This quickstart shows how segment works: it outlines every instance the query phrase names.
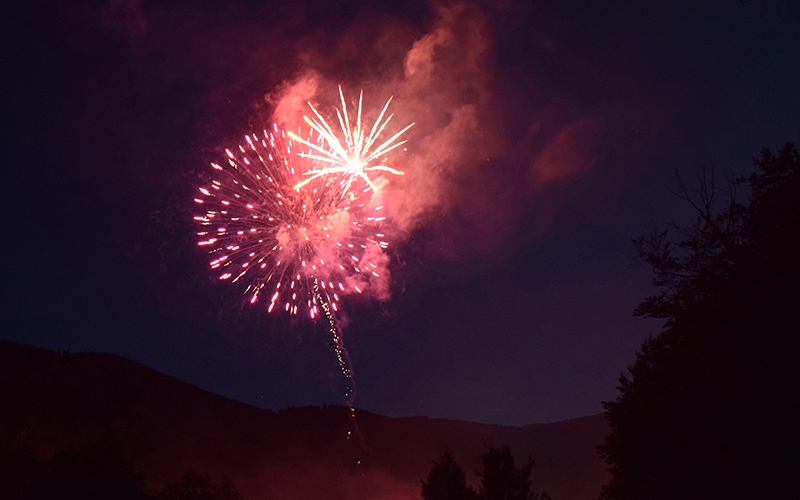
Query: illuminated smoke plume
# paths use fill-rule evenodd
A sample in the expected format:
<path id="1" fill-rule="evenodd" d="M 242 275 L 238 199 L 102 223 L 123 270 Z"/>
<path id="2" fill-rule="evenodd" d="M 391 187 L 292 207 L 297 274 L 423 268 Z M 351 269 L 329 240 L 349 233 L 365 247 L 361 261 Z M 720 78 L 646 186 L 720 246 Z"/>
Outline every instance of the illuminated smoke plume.
<path id="1" fill-rule="evenodd" d="M 428 32 L 409 37 L 406 31 L 388 21 L 385 38 L 395 42 L 374 47 L 377 61 L 395 60 L 396 68 L 382 68 L 385 74 L 372 74 L 367 66 L 363 79 L 356 83 L 368 89 L 368 95 L 393 95 L 396 114 L 400 123 L 417 122 L 409 133 L 414 145 L 408 153 L 395 155 L 406 174 L 403 179 L 393 179 L 383 195 L 388 217 L 398 240 L 421 227 L 430 227 L 434 236 L 428 252 L 435 257 L 459 258 L 471 254 L 487 255 L 502 249 L 513 239 L 522 217 L 534 211 L 535 234 L 545 231 L 561 203 L 557 197 L 565 183 L 593 167 L 596 142 L 603 129 L 600 119 L 580 115 L 563 103 L 543 103 L 528 116 L 518 117 L 512 122 L 505 119 L 515 104 L 502 94 L 493 63 L 492 19 L 479 7 L 465 3 L 450 3 L 435 7 L 436 18 Z M 310 44 L 298 48 L 310 68 L 331 68 L 326 74 L 314 69 L 305 71 L 268 95 L 277 122 L 295 122 L 305 99 L 317 104 L 322 98 L 316 91 L 341 83 L 338 68 L 353 66 L 351 31 L 329 49 Z M 366 114 L 378 115 L 382 102 L 370 100 L 364 103 Z M 320 106 L 321 112 L 332 112 L 331 103 Z"/>
<path id="2" fill-rule="evenodd" d="M 414 148 L 393 150 L 393 162 L 406 174 L 383 186 L 381 195 L 394 246 L 410 236 L 425 235 L 414 243 L 429 262 L 487 262 L 510 251 L 523 240 L 544 233 L 560 210 L 577 197 L 573 191 L 589 183 L 582 181 L 595 172 L 606 121 L 573 105 L 570 97 L 555 96 L 540 84 L 546 78 L 526 69 L 524 84 L 511 75 L 516 60 L 506 63 L 499 60 L 508 27 L 514 28 L 514 19 L 534 16 L 528 8 L 510 1 L 494 5 L 465 2 L 434 2 L 415 20 L 400 12 L 363 3 L 335 3 L 322 13 L 316 3 L 274 4 L 263 12 L 225 8 L 225 17 L 194 5 L 170 8 L 119 0 L 107 4 L 104 23 L 126 35 L 142 71 L 153 71 L 166 81 L 193 81 L 203 92 L 198 140 L 209 147 L 230 143 L 219 131 L 260 130 L 266 122 L 292 130 L 310 114 L 309 101 L 329 123 L 337 124 L 335 109 L 342 107 L 334 90 L 341 84 L 348 108 L 358 108 L 358 89 L 364 89 L 363 114 L 374 121 L 391 95 L 394 134 L 413 121 L 417 123 L 402 137 L 412 142 Z M 541 34 L 539 58 L 560 48 Z M 529 55 L 515 55 L 521 62 Z"/>

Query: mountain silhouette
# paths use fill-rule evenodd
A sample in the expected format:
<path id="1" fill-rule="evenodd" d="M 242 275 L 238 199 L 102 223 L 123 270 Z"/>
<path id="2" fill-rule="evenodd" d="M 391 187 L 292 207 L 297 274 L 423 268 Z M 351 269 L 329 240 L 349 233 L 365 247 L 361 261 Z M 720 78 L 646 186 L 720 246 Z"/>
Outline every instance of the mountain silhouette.
<path id="1" fill-rule="evenodd" d="M 21 450 L 43 462 L 63 449 L 107 439 L 119 442 L 126 455 L 146 477 L 145 493 L 157 494 L 168 480 L 176 480 L 187 470 L 196 470 L 216 478 L 228 475 L 247 499 L 320 499 L 343 500 L 420 498 L 420 482 L 444 449 L 449 449 L 468 473 L 468 481 L 474 484 L 478 458 L 488 447 L 508 444 L 520 459 L 535 458 L 534 490 L 547 490 L 554 500 L 596 499 L 608 475 L 595 450 L 609 430 L 601 414 L 556 423 L 511 427 L 423 417 L 390 418 L 357 409 L 354 428 L 346 406 L 288 408 L 274 413 L 216 395 L 117 355 L 98 353 L 60 353 L 0 339 L 0 450 Z"/>

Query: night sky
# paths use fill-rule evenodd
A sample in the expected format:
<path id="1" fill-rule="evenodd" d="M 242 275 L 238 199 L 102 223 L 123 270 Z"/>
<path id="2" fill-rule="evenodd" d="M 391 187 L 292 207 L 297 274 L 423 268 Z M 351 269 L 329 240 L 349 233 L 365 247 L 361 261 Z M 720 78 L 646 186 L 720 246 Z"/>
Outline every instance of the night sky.
<path id="1" fill-rule="evenodd" d="M 3 20 L 3 227 L 0 337 L 51 349 L 116 353 L 221 395 L 265 408 L 343 403 L 342 380 L 325 326 L 265 312 L 264 307 L 246 305 L 241 289 L 218 282 L 195 235 L 193 198 L 226 148 L 237 145 L 243 135 L 272 123 L 295 124 L 310 101 L 331 117 L 339 83 L 351 97 L 364 88 L 365 111 L 373 116 L 392 94 L 396 125 L 415 121 L 406 150 L 393 158 L 407 175 L 390 179 L 387 195 L 391 298 L 345 299 L 340 322 L 359 386 L 355 406 L 389 416 L 423 415 L 511 425 L 557 421 L 602 412 L 600 402 L 614 397 L 617 379 L 644 338 L 659 331 L 659 322 L 631 317 L 635 306 L 654 291 L 649 270 L 638 263 L 630 240 L 672 223 L 691 224 L 692 212 L 672 191 L 675 171 L 690 180 L 705 166 L 746 175 L 760 149 L 800 139 L 800 8 L 789 2 L 551 2 L 361 2 L 355 1 L 255 2 L 109 0 L 86 2 L 25 2 Z"/>

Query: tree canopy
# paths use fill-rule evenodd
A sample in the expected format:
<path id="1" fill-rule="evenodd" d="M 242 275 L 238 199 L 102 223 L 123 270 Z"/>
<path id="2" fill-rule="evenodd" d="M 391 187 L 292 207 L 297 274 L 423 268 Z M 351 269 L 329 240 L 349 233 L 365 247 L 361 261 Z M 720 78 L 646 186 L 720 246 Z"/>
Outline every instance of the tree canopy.
<path id="1" fill-rule="evenodd" d="M 775 155 L 766 148 L 754 162 L 758 170 L 748 178 L 730 182 L 730 186 L 748 184 L 752 192 L 748 204 L 738 203 L 733 189 L 722 194 L 709 171 L 699 175 L 697 186 L 691 187 L 679 180 L 679 194 L 697 210 L 697 219 L 690 228 L 673 227 L 633 241 L 641 259 L 652 267 L 660 293 L 643 301 L 633 313 L 638 316 L 665 319 L 662 331 L 644 342 L 627 374 L 621 375 L 618 398 L 603 404 L 611 431 L 599 450 L 613 476 L 601 494 L 604 500 L 695 498 L 798 498 L 795 476 L 800 455 L 800 433 L 794 420 L 800 408 L 798 394 L 794 381 L 798 379 L 797 336 L 800 331 L 800 154 L 790 142 Z M 675 231 L 681 235 L 677 241 L 670 237 Z"/>
<path id="2" fill-rule="evenodd" d="M 526 463 L 519 468 L 516 467 L 513 455 L 509 446 L 498 448 L 490 447 L 485 454 L 481 456 L 480 462 L 481 468 L 476 472 L 481 480 L 478 492 L 480 500 L 538 500 L 537 496 L 531 489 L 532 481 L 531 476 L 535 460 L 529 457 Z"/>
<path id="3" fill-rule="evenodd" d="M 187 472 L 177 481 L 167 481 L 164 489 L 160 495 L 163 500 L 247 500 L 239 492 L 232 480 L 226 476 L 222 478 L 218 486 L 213 485 L 209 475 L 192 470 Z"/>
<path id="4" fill-rule="evenodd" d="M 534 460 L 529 457 L 525 464 L 518 468 L 510 447 L 506 445 L 500 448 L 489 447 L 479 460 L 479 467 L 475 474 L 480 478 L 479 488 L 477 492 L 467 484 L 464 470 L 456 461 L 452 453 L 446 450 L 434 464 L 426 479 L 422 481 L 422 500 L 551 500 L 547 493 L 536 494 L 531 488 Z"/>
<path id="5" fill-rule="evenodd" d="M 422 481 L 422 498 L 425 500 L 477 500 L 475 491 L 467 485 L 465 473 L 463 469 L 456 461 L 451 451 L 445 450 L 430 471 L 426 479 Z"/>

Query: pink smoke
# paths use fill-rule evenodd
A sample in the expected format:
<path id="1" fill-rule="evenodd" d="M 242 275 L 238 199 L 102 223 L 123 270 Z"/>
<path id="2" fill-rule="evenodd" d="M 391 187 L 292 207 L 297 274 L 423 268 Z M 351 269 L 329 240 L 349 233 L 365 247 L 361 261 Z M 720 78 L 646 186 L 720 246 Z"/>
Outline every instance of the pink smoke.
<path id="1" fill-rule="evenodd" d="M 568 183 L 593 167 L 593 151 L 602 132 L 602 123 L 598 118 L 580 115 L 565 105 L 544 105 L 530 116 L 529 130 L 518 143 L 509 138 L 514 134 L 502 117 L 505 96 L 498 94 L 492 55 L 491 18 L 482 8 L 466 3 L 448 3 L 435 6 L 436 18 L 430 29 L 408 40 L 409 33 L 390 24 L 394 44 L 371 47 L 381 62 L 394 59 L 397 67 L 402 63 L 402 72 L 387 67 L 382 74 L 367 74 L 363 81 L 344 88 L 347 97 L 356 100 L 359 88 L 365 88 L 366 115 L 375 118 L 386 98 L 393 96 L 392 108 L 396 130 L 413 120 L 417 124 L 408 134 L 408 153 L 395 154 L 392 164 L 406 171 L 404 178 L 392 178 L 384 198 L 388 216 L 395 226 L 395 237 L 409 234 L 422 226 L 432 227 L 438 236 L 429 249 L 434 257 L 460 258 L 474 254 L 488 256 L 512 242 L 520 218 L 535 197 L 547 198 L 547 188 L 553 183 Z M 334 102 L 323 94 L 335 94 L 341 67 L 353 57 L 349 36 L 325 51 L 314 45 L 299 49 L 309 68 L 334 67 L 329 73 L 306 69 L 270 95 L 276 122 L 297 123 L 298 115 L 309 114 L 306 99 L 318 106 L 321 99 L 328 103 L 317 108 L 332 117 Z M 538 233 L 545 231 L 560 203 L 549 198 L 548 203 L 537 207 Z M 406 40 L 398 41 L 398 33 L 406 35 Z"/>
<path id="2" fill-rule="evenodd" d="M 390 110 L 395 113 L 389 134 L 412 121 L 417 123 L 407 134 L 407 151 L 394 151 L 391 164 L 407 172 L 405 176 L 390 178 L 382 197 L 396 246 L 423 228 L 426 234 L 424 258 L 450 262 L 491 262 L 528 237 L 543 234 L 569 197 L 570 188 L 592 172 L 606 122 L 536 88 L 535 83 L 522 94 L 509 91 L 506 72 L 497 59 L 498 18 L 517 15 L 503 4 L 497 7 L 465 2 L 433 2 L 429 22 L 415 24 L 393 13 L 364 6 L 345 24 L 321 23 L 310 30 L 307 26 L 310 5 L 300 4 L 253 18 L 232 9 L 224 22 L 201 10 L 187 7 L 143 9 L 138 0 L 112 0 L 106 5 L 105 24 L 125 34 L 144 71 L 154 71 L 163 79 L 189 78 L 206 89 L 204 107 L 215 121 L 204 129 L 222 126 L 218 117 L 243 116 L 251 123 L 236 122 L 243 132 L 260 129 L 274 121 L 291 129 L 302 122 L 309 101 L 330 119 L 338 99 L 337 86 L 341 84 L 350 105 L 364 89 L 364 115 L 373 120 L 389 96 L 394 96 Z M 388 297 L 388 285 L 373 286 L 381 297 Z M 243 95 L 250 98 L 251 108 L 245 111 Z M 549 49 L 553 43 L 545 39 L 541 45 Z M 379 273 L 388 278 L 388 268 Z"/>

